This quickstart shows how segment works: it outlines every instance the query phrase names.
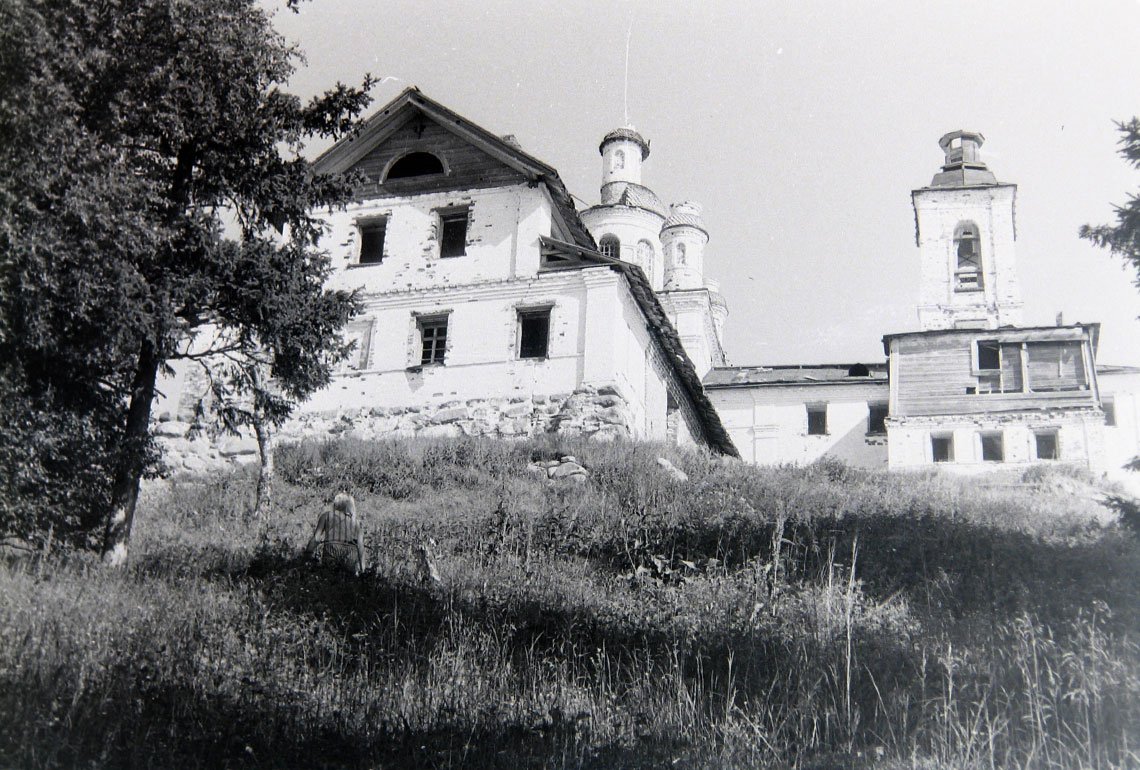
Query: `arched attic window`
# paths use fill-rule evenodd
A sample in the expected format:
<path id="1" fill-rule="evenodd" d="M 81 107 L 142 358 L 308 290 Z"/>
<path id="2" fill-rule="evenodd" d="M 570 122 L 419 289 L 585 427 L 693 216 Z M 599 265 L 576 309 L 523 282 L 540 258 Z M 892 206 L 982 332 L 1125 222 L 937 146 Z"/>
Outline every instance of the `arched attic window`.
<path id="1" fill-rule="evenodd" d="M 959 291 L 973 291 L 982 289 L 982 277 L 980 251 L 980 240 L 978 226 L 972 222 L 961 222 L 956 227 L 954 237 L 954 247 L 956 258 L 956 266 L 955 273 L 956 283 L 955 288 Z"/>
<path id="2" fill-rule="evenodd" d="M 435 154 L 420 151 L 408 153 L 394 162 L 387 172 L 386 179 L 399 179 L 440 174 L 444 174 L 444 167 L 442 162 Z"/>
<path id="3" fill-rule="evenodd" d="M 606 235 L 601 238 L 599 242 L 599 253 L 605 256 L 616 259 L 620 259 L 620 242 L 616 236 L 610 235 Z"/>

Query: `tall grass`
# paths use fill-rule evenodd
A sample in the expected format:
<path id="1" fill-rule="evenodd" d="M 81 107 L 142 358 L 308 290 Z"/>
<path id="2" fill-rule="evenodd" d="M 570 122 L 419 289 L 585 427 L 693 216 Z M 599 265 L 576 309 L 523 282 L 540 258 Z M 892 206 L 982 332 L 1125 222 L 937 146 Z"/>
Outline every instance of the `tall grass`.
<path id="1" fill-rule="evenodd" d="M 27 767 L 124 766 L 245 767 L 791 767 L 1140 768 L 1140 656 L 1137 649 L 1140 546 L 1127 529 L 1097 523 L 1093 502 L 1038 482 L 1021 486 L 861 472 L 831 462 L 806 468 L 755 469 L 664 446 L 543 441 L 510 443 L 466 440 L 310 443 L 281 449 L 275 509 L 266 521 L 250 517 L 253 479 L 242 472 L 153 488 L 141 505 L 132 568 L 113 574 L 78 554 L 10 560 L 0 574 L 0 765 Z M 356 494 L 373 568 L 361 580 L 324 571 L 296 556 L 320 510 L 342 489 Z M 530 458 L 574 453 L 593 473 L 587 484 L 563 486 L 526 474 Z M 433 539 L 443 585 L 420 583 L 413 549 Z M 687 483 L 672 482 L 655 464 L 664 455 L 690 475 Z"/>

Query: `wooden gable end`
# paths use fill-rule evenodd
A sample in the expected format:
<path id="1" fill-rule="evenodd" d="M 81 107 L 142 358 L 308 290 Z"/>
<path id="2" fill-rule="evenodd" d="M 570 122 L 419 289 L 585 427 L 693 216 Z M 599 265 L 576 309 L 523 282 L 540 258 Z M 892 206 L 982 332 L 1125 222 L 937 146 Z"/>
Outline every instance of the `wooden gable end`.
<path id="1" fill-rule="evenodd" d="M 504 186 L 528 181 L 523 174 L 481 150 L 421 113 L 415 111 L 407 121 L 351 167 L 366 180 L 360 189 L 360 196 L 366 198 L 400 196 L 455 190 Z M 441 161 L 444 172 L 401 178 L 385 178 L 392 165 L 409 153 L 431 153 Z"/>
<path id="2" fill-rule="evenodd" d="M 1095 389 L 1090 387 L 1084 360 L 1091 357 L 1087 337 L 1080 330 L 1058 329 L 1054 331 L 981 331 L 971 334 L 932 334 L 908 336 L 895 339 L 892 344 L 892 414 L 896 416 L 972 414 L 1064 408 L 1091 408 L 1095 402 Z M 995 346 L 996 358 L 989 369 L 984 369 L 975 351 L 980 339 Z"/>

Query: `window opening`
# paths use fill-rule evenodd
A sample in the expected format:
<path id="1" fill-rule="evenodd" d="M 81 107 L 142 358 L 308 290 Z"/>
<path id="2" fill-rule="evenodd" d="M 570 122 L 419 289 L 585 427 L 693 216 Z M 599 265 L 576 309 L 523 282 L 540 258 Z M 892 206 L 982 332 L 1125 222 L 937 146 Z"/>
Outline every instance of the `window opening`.
<path id="1" fill-rule="evenodd" d="M 360 236 L 360 249 L 358 259 L 358 264 L 375 264 L 383 261 L 386 226 L 386 220 L 373 220 L 359 224 Z"/>
<path id="2" fill-rule="evenodd" d="M 636 252 L 638 265 L 644 269 L 648 273 L 650 269 L 653 258 L 653 246 L 648 240 L 640 240 L 637 246 Z"/>
<path id="3" fill-rule="evenodd" d="M 469 217 L 466 209 L 456 211 L 440 212 L 440 256 L 444 258 L 462 256 L 466 254 L 466 242 Z"/>
<path id="4" fill-rule="evenodd" d="M 1058 433 L 1055 429 L 1046 431 L 1039 431 L 1035 433 L 1035 438 L 1036 456 L 1038 460 L 1055 460 L 1059 459 L 1058 443 Z"/>
<path id="5" fill-rule="evenodd" d="M 988 462 L 1004 462 L 1004 452 L 1003 435 L 1000 433 L 981 433 L 982 457 L 983 461 Z"/>
<path id="6" fill-rule="evenodd" d="M 686 265 L 686 245 L 683 243 L 679 243 L 676 245 L 677 265 Z"/>
<path id="7" fill-rule="evenodd" d="M 548 354 L 549 331 L 551 311 L 549 308 L 530 310 L 520 310 L 518 314 L 519 322 L 519 357 L 525 359 L 546 358 Z"/>
<path id="8" fill-rule="evenodd" d="M 418 319 L 422 345 L 421 365 L 443 364 L 446 350 L 447 330 L 448 321 L 447 316 L 434 316 L 430 317 L 422 317 Z"/>
<path id="9" fill-rule="evenodd" d="M 973 222 L 959 224 L 956 230 L 954 240 L 957 263 L 955 274 L 957 280 L 956 289 L 962 291 L 982 289 L 980 252 L 978 228 Z"/>
<path id="10" fill-rule="evenodd" d="M 625 155 L 623 150 L 617 150 L 614 155 L 613 168 L 615 171 L 624 169 L 625 163 Z"/>
<path id="11" fill-rule="evenodd" d="M 412 152 L 402 157 L 391 166 L 387 175 L 387 179 L 399 179 L 440 174 L 444 174 L 444 168 L 441 160 L 432 153 L 424 152 Z"/>
<path id="12" fill-rule="evenodd" d="M 886 428 L 885 421 L 888 414 L 888 404 L 869 404 L 868 431 L 869 434 L 882 434 L 886 433 Z"/>
<path id="13" fill-rule="evenodd" d="M 1024 392 L 1021 355 L 1021 343 L 1001 343 L 992 340 L 977 342 L 978 393 L 1005 393 Z"/>
<path id="14" fill-rule="evenodd" d="M 614 236 L 610 235 L 606 235 L 599 241 L 599 252 L 604 256 L 616 259 L 620 258 L 620 241 Z"/>
<path id="15" fill-rule="evenodd" d="M 808 431 L 808 435 L 827 435 L 827 409 L 826 405 L 817 405 L 815 406 L 807 406 Z"/>
<path id="16" fill-rule="evenodd" d="M 1116 426 L 1114 398 L 1110 397 L 1102 398 L 1102 407 L 1105 417 L 1105 425 L 1111 427 Z"/>
<path id="17" fill-rule="evenodd" d="M 931 434 L 930 438 L 933 463 L 939 463 L 954 462 L 954 455 L 953 434 Z"/>

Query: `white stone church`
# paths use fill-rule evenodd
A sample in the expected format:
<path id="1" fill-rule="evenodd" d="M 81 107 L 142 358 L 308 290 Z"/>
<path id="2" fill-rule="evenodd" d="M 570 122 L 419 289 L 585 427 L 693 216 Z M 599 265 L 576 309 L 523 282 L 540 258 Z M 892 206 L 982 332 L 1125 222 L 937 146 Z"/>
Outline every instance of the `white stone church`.
<path id="1" fill-rule="evenodd" d="M 345 331 L 357 346 L 330 386 L 302 405 L 282 433 L 285 438 L 346 433 L 366 438 L 397 435 L 518 437 L 551 432 L 693 444 L 759 464 L 803 463 L 827 456 L 865 467 L 981 469 L 1060 461 L 1103 472 L 1140 453 L 1140 368 L 1096 366 L 1097 324 L 1021 328 L 1013 217 L 1016 185 L 999 182 L 978 156 L 981 134 L 955 131 L 941 139 L 946 161 L 928 186 L 913 191 L 921 272 L 916 330 L 884 336 L 885 363 L 789 366 L 727 366 L 723 338 L 728 309 L 716 283 L 704 276 L 704 252 L 709 236 L 698 203 L 665 204 L 641 179 L 650 144 L 632 127 L 615 128 L 601 140 L 601 203 L 579 213 L 555 170 L 523 151 L 511 137 L 492 134 L 411 87 L 375 113 L 357 134 L 336 144 L 315 162 L 318 172 L 357 174 L 362 186 L 354 204 L 326 214 L 336 287 L 360 290 L 365 309 Z M 156 410 L 168 422 L 188 412 L 193 387 Z"/>

